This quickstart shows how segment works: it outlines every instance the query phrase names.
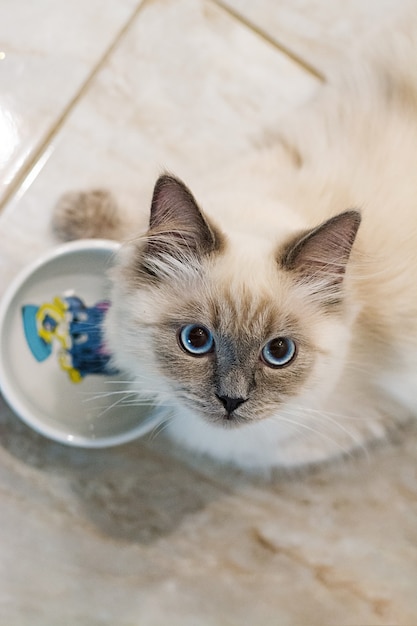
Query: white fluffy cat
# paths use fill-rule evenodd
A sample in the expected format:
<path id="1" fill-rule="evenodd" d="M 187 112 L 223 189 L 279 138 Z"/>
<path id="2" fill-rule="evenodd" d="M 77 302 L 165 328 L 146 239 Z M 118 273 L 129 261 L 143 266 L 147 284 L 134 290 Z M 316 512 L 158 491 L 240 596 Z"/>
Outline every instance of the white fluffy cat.
<path id="1" fill-rule="evenodd" d="M 227 172 L 213 172 L 212 180 L 202 192 L 204 213 L 184 183 L 170 175 L 163 175 L 155 186 L 148 227 L 138 227 L 138 234 L 123 246 L 113 276 L 112 306 L 104 329 L 117 366 L 128 375 L 139 394 L 171 407 L 167 430 L 176 441 L 194 451 L 243 467 L 293 466 L 324 461 L 365 445 L 369 440 L 386 437 L 387 430 L 417 414 L 417 73 L 415 60 L 417 48 L 411 28 L 397 33 L 377 56 L 377 62 L 360 68 L 360 59 L 351 63 L 352 77 L 323 88 L 317 100 L 283 122 L 274 144 L 231 165 Z M 54 228 L 66 238 L 90 235 L 120 237 L 132 230 L 105 193 L 67 193 L 57 208 Z"/>

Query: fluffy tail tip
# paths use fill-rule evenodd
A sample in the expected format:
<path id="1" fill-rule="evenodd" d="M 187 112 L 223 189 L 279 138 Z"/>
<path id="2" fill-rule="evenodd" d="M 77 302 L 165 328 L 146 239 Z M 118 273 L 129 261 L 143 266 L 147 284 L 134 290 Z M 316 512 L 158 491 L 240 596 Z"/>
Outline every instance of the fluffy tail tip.
<path id="1" fill-rule="evenodd" d="M 89 191 L 74 191 L 63 194 L 55 206 L 52 219 L 52 228 L 55 234 L 60 240 L 65 241 L 88 238 L 120 239 L 121 221 L 118 206 L 114 197 L 109 191 L 97 189 Z"/>

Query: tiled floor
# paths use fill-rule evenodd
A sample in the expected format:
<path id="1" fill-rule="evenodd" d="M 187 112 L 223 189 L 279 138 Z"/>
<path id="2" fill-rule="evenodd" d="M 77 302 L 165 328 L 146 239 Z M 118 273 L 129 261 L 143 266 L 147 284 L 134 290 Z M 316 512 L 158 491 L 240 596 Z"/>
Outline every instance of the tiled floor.
<path id="1" fill-rule="evenodd" d="M 183 463 L 160 442 L 139 441 L 116 449 L 97 451 L 76 450 L 53 444 L 30 431 L 1 403 L 0 420 L 0 623 L 9 625 L 58 626 L 66 624 L 124 626 L 178 624 L 182 625 L 369 624 L 408 624 L 417 623 L 416 435 L 339 468 L 304 477 L 283 478 L 272 485 L 256 485 L 245 478 Z M 23 265 L 54 243 L 49 227 L 51 208 L 62 191 L 105 183 L 128 205 L 146 212 L 153 181 L 163 166 L 180 174 L 193 186 L 203 184 L 207 172 L 254 148 L 283 115 L 307 100 L 337 71 L 346 49 L 366 40 L 383 21 L 392 21 L 405 10 L 406 0 L 331 2 L 327 0 L 105 0 L 53 0 L 1 0 L 0 5 L 0 293 Z"/>

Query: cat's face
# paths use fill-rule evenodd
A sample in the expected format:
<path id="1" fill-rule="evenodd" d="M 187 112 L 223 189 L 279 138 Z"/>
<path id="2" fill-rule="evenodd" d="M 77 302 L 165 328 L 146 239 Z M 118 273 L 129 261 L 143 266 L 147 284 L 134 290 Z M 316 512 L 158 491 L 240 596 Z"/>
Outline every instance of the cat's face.
<path id="1" fill-rule="evenodd" d="M 139 382 L 146 379 L 145 389 L 193 412 L 208 422 L 229 428 L 275 416 L 292 404 L 303 403 L 328 391 L 338 376 L 349 341 L 349 326 L 346 322 L 341 291 L 345 267 L 359 222 L 358 214 L 349 212 L 313 231 L 297 235 L 293 240 L 278 246 L 232 234 L 224 236 L 204 218 L 187 189 L 175 179 L 165 177 L 158 182 L 153 199 L 150 231 L 129 256 L 118 277 L 120 293 L 116 298 L 124 301 L 124 313 L 120 314 L 121 303 L 114 308 L 118 319 L 117 343 L 124 352 L 123 363 L 130 363 L 130 369 Z"/>
<path id="2" fill-rule="evenodd" d="M 317 360 L 326 359 L 326 347 L 317 344 L 313 339 L 323 321 L 312 313 L 305 319 L 294 297 L 286 299 L 282 289 L 279 297 L 279 280 L 275 281 L 276 290 L 246 289 L 244 284 L 231 286 L 226 279 L 221 285 L 209 275 L 219 273 L 211 267 L 202 269 L 203 276 L 188 284 L 165 285 L 163 301 L 171 304 L 159 313 L 150 329 L 156 368 L 168 381 L 178 401 L 210 422 L 229 427 L 275 415 L 278 409 L 312 385 Z M 154 302 L 157 307 L 157 295 Z"/>

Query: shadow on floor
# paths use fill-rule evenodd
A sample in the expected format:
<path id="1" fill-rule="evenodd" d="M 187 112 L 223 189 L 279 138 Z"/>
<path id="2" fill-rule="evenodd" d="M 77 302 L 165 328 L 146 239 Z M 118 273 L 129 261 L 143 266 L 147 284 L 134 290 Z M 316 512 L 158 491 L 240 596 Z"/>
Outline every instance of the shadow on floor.
<path id="1" fill-rule="evenodd" d="M 101 450 L 73 448 L 52 442 L 32 431 L 12 413 L 0 397 L 0 456 L 9 453 L 18 463 L 19 468 L 14 464 L 16 475 L 15 479 L 18 490 L 18 475 L 23 464 L 26 476 L 28 468 L 32 469 L 36 488 L 47 492 L 48 506 L 53 510 L 62 510 L 92 525 L 102 533 L 115 539 L 147 544 L 171 533 L 187 517 L 204 509 L 208 503 L 225 492 L 220 487 L 178 459 L 155 450 L 140 440 L 126 445 Z M 31 473 L 25 480 L 31 480 Z"/>

